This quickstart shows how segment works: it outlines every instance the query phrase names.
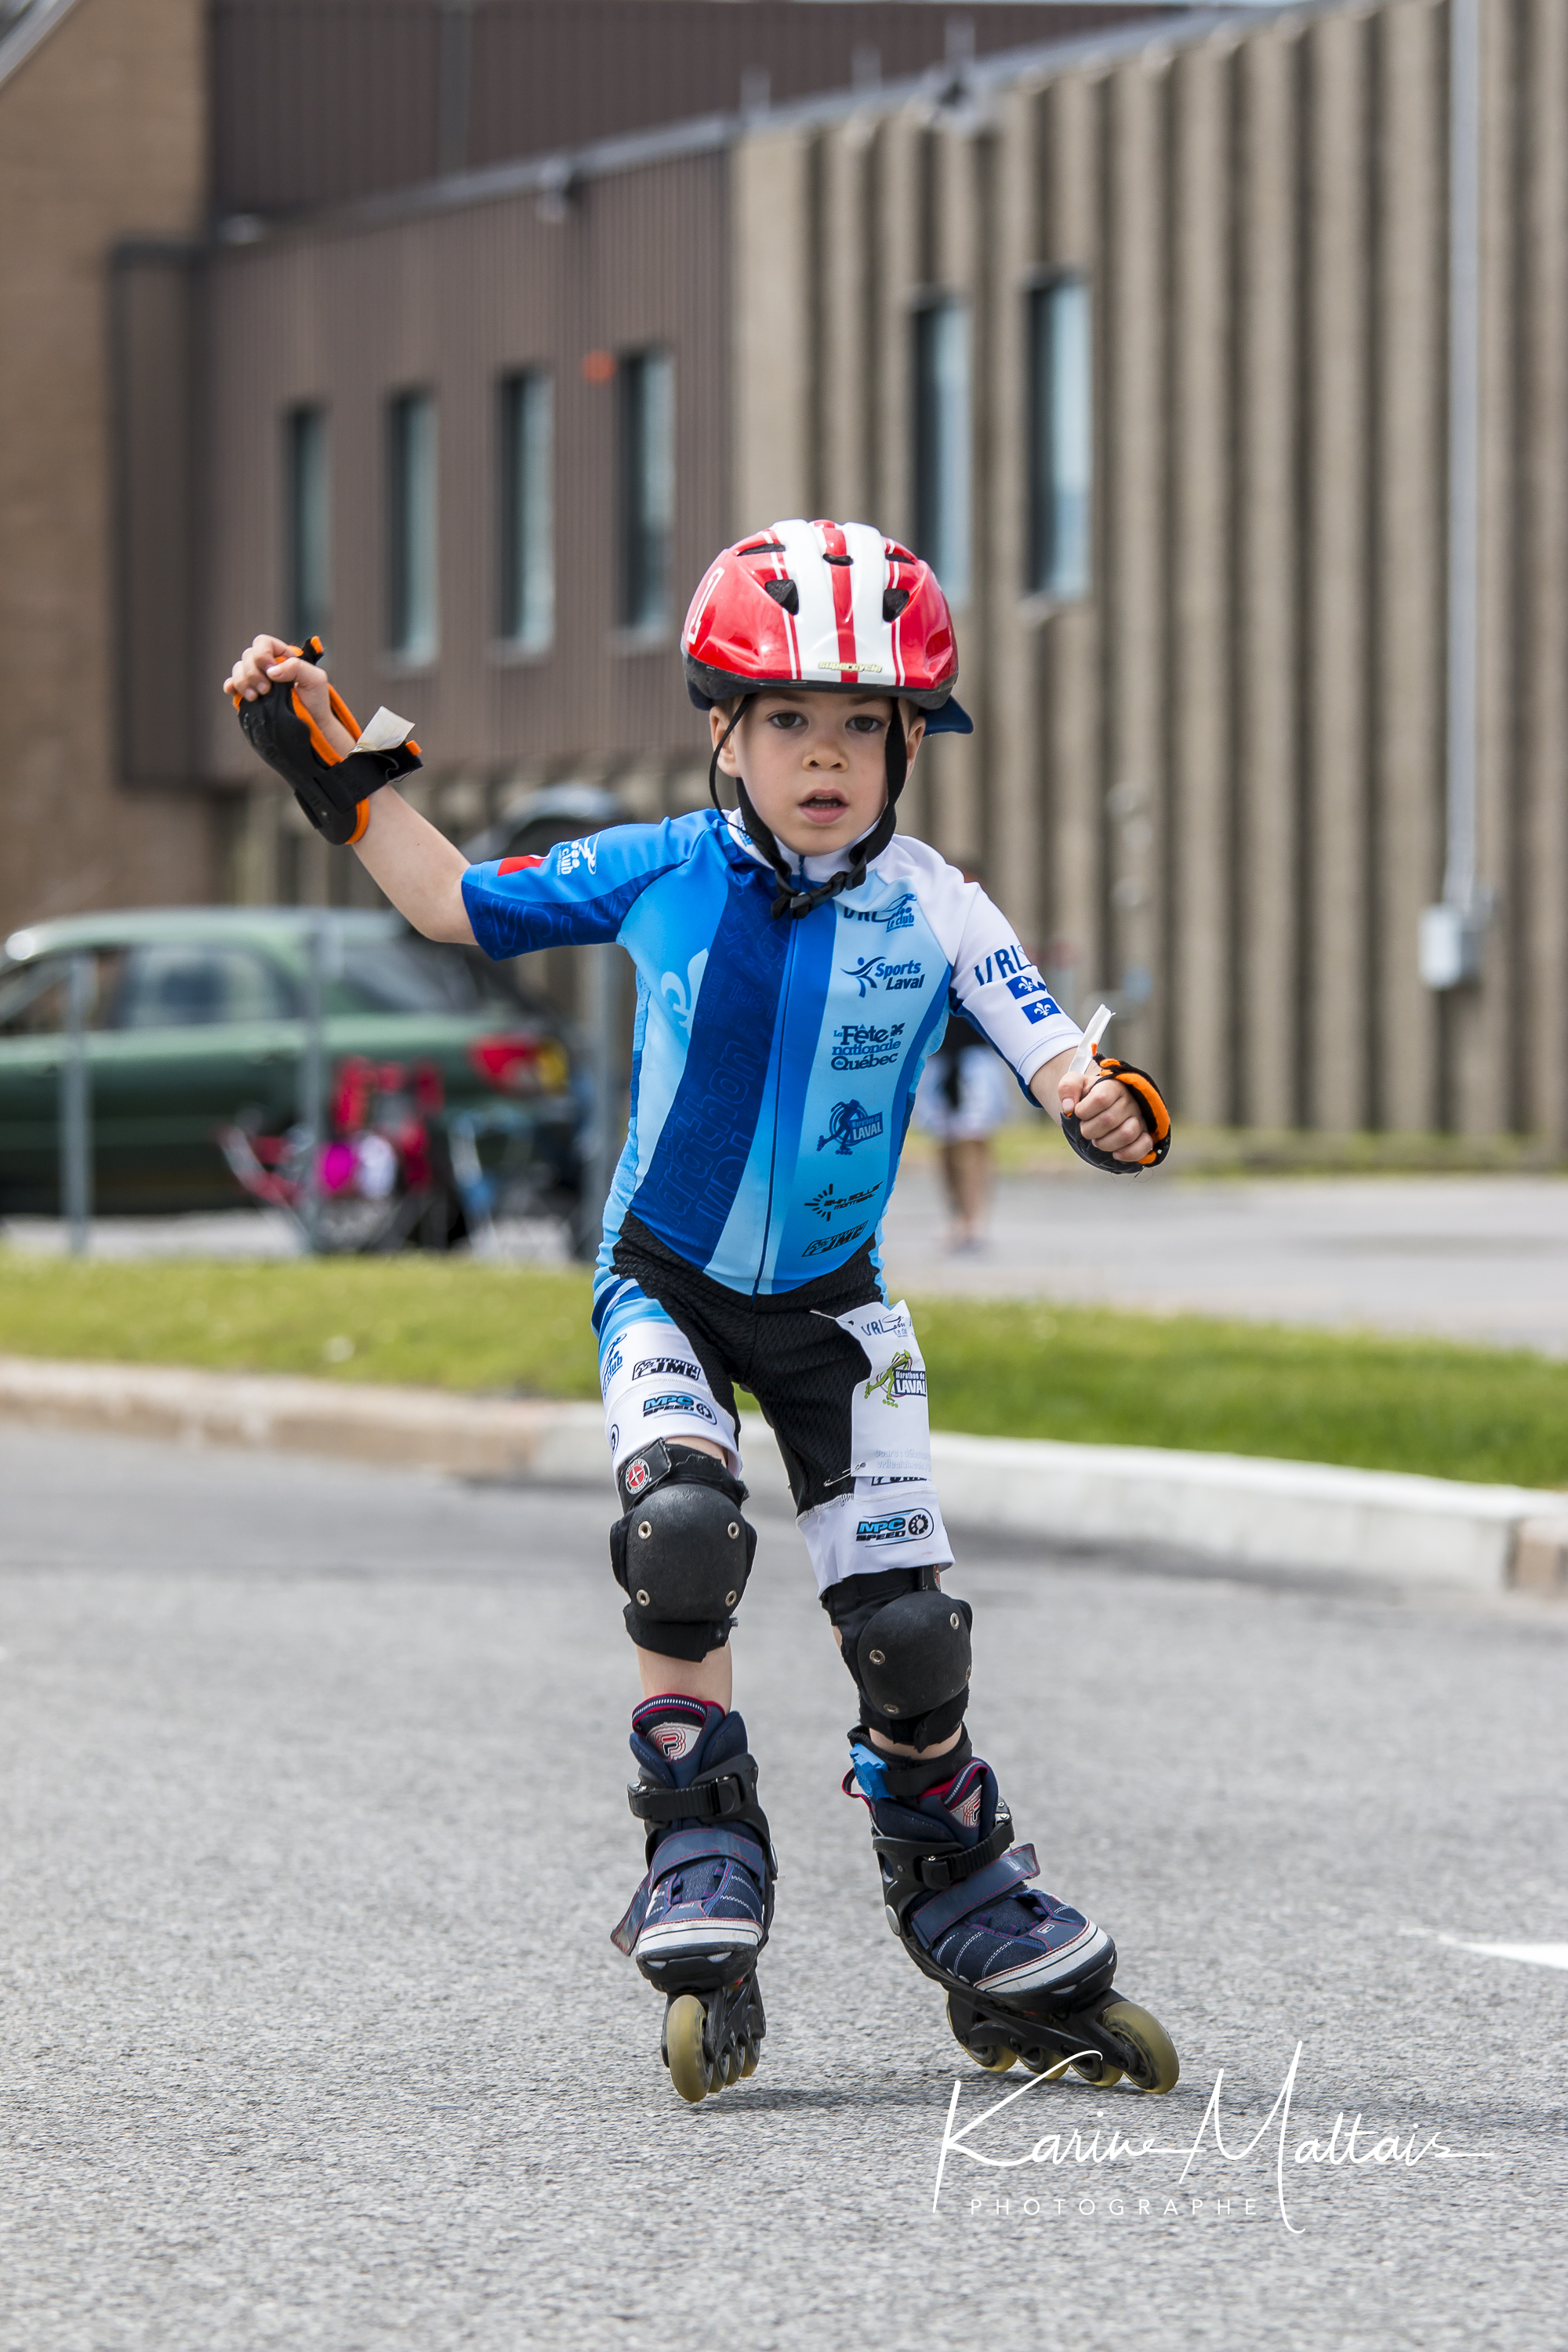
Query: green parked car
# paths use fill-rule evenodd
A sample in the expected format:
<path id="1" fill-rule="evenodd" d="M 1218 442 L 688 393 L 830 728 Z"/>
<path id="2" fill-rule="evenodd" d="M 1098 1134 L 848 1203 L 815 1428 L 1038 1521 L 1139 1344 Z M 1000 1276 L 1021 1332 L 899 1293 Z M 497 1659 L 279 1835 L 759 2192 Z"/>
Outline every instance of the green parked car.
<path id="1" fill-rule="evenodd" d="M 59 1072 L 67 1041 L 70 960 L 90 958 L 87 1045 L 90 1080 L 95 1213 L 154 1213 L 235 1205 L 247 1197 L 217 1139 L 226 1129 L 276 1138 L 299 1119 L 310 971 L 310 925 L 324 924 L 323 1034 L 329 1089 L 346 1064 L 418 1074 L 423 1096 L 445 1098 L 431 1126 L 460 1133 L 471 1171 L 476 1139 L 488 1205 L 507 1206 L 507 1192 L 538 1198 L 575 1189 L 579 1113 L 560 1023 L 474 953 L 424 940 L 391 912 L 248 908 L 127 911 L 40 923 L 11 935 L 0 958 L 0 1214 L 59 1213 Z M 454 1191 L 450 1232 L 459 1232 L 476 1194 L 473 1182 Z"/>

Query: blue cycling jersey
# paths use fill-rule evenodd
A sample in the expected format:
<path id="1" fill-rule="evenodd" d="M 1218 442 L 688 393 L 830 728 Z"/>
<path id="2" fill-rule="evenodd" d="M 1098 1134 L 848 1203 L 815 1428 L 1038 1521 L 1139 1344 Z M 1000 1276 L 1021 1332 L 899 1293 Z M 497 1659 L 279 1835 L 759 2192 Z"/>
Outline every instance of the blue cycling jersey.
<path id="1" fill-rule="evenodd" d="M 558 845 L 542 857 L 472 866 L 463 878 L 464 898 L 479 944 L 498 959 L 567 942 L 620 940 L 638 974 L 629 1129 L 606 1205 L 596 1287 L 597 1317 L 615 1286 L 610 1255 L 628 1210 L 675 1253 L 727 1287 L 750 1294 L 784 1292 L 843 1264 L 880 1226 L 924 1062 L 940 1043 L 952 1002 L 986 1035 L 1026 1088 L 1035 1070 L 1079 1039 L 998 909 L 925 844 L 899 835 L 869 866 L 865 881 L 795 921 L 771 917 L 775 878 L 734 819 L 705 810 L 654 825 L 629 825 Z M 826 879 L 838 860 L 807 858 L 807 879 Z"/>

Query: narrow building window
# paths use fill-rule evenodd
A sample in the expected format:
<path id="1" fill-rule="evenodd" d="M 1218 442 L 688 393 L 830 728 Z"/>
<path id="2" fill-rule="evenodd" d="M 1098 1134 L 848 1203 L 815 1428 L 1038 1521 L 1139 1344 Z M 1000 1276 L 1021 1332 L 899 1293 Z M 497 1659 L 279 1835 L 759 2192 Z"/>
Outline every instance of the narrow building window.
<path id="1" fill-rule="evenodd" d="M 291 408 L 285 416 L 285 527 L 286 627 L 293 643 L 303 643 L 314 633 L 327 638 L 331 616 L 331 490 L 326 411 L 314 404 Z"/>
<path id="2" fill-rule="evenodd" d="M 501 386 L 501 564 L 500 635 L 506 643 L 525 651 L 548 648 L 553 637 L 554 597 L 552 383 L 547 372 L 533 370 L 505 377 Z"/>
<path id="3" fill-rule="evenodd" d="M 671 532 L 674 509 L 674 387 L 672 357 L 659 351 L 628 355 L 621 363 L 623 553 L 623 620 L 629 629 L 656 635 L 668 627 Z"/>
<path id="4" fill-rule="evenodd" d="M 1028 589 L 1061 601 L 1081 598 L 1089 592 L 1092 470 L 1092 353 L 1089 290 L 1084 279 L 1063 278 L 1031 291 L 1029 325 L 1030 526 Z"/>
<path id="5" fill-rule="evenodd" d="M 917 551 L 931 563 L 951 604 L 959 606 L 969 602 L 971 565 L 971 363 L 969 313 L 964 303 L 945 299 L 921 308 L 915 313 L 915 533 Z"/>
<path id="6" fill-rule="evenodd" d="M 437 464 L 436 404 L 431 394 L 420 392 L 397 395 L 389 408 L 388 590 L 388 646 L 392 652 L 410 663 L 434 659 L 437 645 Z"/>

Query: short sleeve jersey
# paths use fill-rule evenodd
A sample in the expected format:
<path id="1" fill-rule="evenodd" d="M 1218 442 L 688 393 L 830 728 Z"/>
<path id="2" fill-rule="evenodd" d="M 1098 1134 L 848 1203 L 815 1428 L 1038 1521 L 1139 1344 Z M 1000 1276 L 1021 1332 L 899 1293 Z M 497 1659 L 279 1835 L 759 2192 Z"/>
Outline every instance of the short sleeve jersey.
<path id="1" fill-rule="evenodd" d="M 843 1264 L 880 1227 L 925 1059 L 938 1047 L 952 1007 L 984 1034 L 1026 1088 L 1036 1069 L 1079 1039 L 999 909 L 925 844 L 899 835 L 868 866 L 865 880 L 796 920 L 772 917 L 775 880 L 733 818 L 705 810 L 653 825 L 629 825 L 555 846 L 545 856 L 475 865 L 463 878 L 464 898 L 479 944 L 497 959 L 564 943 L 618 940 L 632 957 L 637 982 L 629 1129 L 606 1205 L 598 1280 L 601 1302 L 614 1283 L 610 1255 L 627 1212 L 689 1263 L 738 1293 L 783 1293 Z"/>

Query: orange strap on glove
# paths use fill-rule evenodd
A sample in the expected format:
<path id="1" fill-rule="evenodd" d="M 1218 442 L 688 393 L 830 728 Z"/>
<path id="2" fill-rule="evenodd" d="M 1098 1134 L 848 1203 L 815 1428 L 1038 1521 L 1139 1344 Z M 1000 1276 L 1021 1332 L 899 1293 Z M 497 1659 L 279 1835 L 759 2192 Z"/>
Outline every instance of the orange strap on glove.
<path id="1" fill-rule="evenodd" d="M 1162 1163 L 1171 1149 L 1172 1132 L 1170 1114 L 1158 1087 L 1149 1074 L 1111 1055 L 1103 1055 L 1096 1044 L 1093 1083 L 1103 1077 L 1114 1078 L 1130 1091 L 1151 1139 L 1152 1149 L 1138 1161 L 1123 1160 L 1103 1151 L 1082 1137 L 1077 1114 L 1063 1118 L 1063 1131 L 1075 1151 L 1089 1165 L 1106 1172 L 1134 1174 Z"/>
<path id="2" fill-rule="evenodd" d="M 259 757 L 287 782 L 313 827 L 334 845 L 349 845 L 362 838 L 368 820 L 369 798 L 377 789 L 418 769 L 423 761 L 410 723 L 382 709 L 363 730 L 334 689 L 329 687 L 332 714 L 355 740 L 355 751 L 344 756 L 327 743 L 295 688 L 285 693 L 277 689 L 252 701 L 233 696 L 242 730 Z M 315 635 L 305 646 L 290 648 L 295 655 L 319 664 L 324 648 Z"/>

